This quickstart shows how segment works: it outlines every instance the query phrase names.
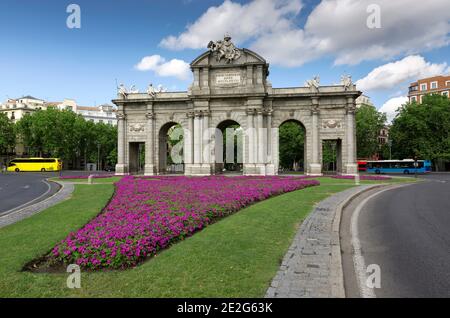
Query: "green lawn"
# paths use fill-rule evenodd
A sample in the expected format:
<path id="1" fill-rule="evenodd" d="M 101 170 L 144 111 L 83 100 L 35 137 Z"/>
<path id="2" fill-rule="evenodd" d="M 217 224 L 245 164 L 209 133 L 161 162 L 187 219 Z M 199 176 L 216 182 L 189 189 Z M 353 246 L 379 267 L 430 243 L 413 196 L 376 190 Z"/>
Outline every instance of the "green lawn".
<path id="1" fill-rule="evenodd" d="M 281 195 L 253 205 L 210 226 L 186 240 L 176 244 L 138 267 L 123 271 L 91 272 L 82 272 L 81 281 L 82 289 L 74 290 L 66 288 L 67 274 L 50 274 L 21 272 L 22 266 L 27 262 L 47 252 L 58 241 L 87 222 L 105 205 L 113 192 L 113 184 L 96 185 L 94 192 L 89 185 L 77 185 L 72 198 L 19 223 L 0 229 L 0 297 L 262 297 L 277 271 L 283 257 L 303 219 L 312 209 L 315 204 L 328 196 L 353 186 L 353 181 L 324 178 L 320 178 L 322 185 Z M 410 181 L 401 178 L 401 182 Z"/>
<path id="2" fill-rule="evenodd" d="M 100 178 L 93 178 L 93 183 L 102 183 L 100 184 L 107 183 L 113 183 L 118 181 L 123 177 L 119 176 L 112 176 L 114 177 Z M 53 181 L 71 182 L 78 183 L 84 183 L 88 184 L 88 179 L 61 179 L 58 177 L 54 177 L 56 178 L 51 178 L 48 180 Z"/>

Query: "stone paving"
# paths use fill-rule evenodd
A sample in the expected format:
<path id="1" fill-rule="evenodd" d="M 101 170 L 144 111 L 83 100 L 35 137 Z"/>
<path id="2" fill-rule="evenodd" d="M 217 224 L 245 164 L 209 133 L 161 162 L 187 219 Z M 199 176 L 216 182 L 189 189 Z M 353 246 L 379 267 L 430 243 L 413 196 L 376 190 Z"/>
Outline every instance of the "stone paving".
<path id="1" fill-rule="evenodd" d="M 32 205 L 0 217 L 0 228 L 7 226 L 29 217 L 46 209 L 66 199 L 71 195 L 74 190 L 74 185 L 71 183 L 59 182 L 62 186 L 62 188 L 52 196 L 42 201 Z"/>
<path id="2" fill-rule="evenodd" d="M 279 270 L 266 293 L 266 298 L 295 298 L 312 297 L 316 298 L 345 297 L 343 288 L 342 271 L 340 257 L 339 230 L 339 220 L 334 225 L 335 215 L 340 219 L 340 214 L 336 215 L 337 208 L 350 198 L 373 187 L 377 185 L 365 185 L 346 190 L 321 201 L 303 222 L 282 262 Z"/>

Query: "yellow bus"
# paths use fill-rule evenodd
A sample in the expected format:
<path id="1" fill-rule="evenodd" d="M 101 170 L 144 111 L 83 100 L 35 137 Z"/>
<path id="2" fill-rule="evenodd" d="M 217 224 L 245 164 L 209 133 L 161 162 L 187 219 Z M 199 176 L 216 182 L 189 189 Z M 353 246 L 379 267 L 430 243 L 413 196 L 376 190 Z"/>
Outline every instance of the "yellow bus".
<path id="1" fill-rule="evenodd" d="M 58 158 L 15 158 L 8 163 L 7 171 L 13 171 L 17 172 L 24 171 L 43 171 L 41 172 L 50 171 L 57 171 L 61 170 L 62 166 L 62 161 Z"/>

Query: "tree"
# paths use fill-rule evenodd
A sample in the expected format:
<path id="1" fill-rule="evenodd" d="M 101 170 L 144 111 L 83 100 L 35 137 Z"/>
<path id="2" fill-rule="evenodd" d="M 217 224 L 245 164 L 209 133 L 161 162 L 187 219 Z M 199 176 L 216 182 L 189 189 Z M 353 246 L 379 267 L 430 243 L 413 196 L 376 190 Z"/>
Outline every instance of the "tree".
<path id="1" fill-rule="evenodd" d="M 419 157 L 419 158 L 432 160 L 435 165 L 438 160 L 450 160 L 450 101 L 447 97 L 439 95 L 428 95 L 423 98 L 422 104 L 412 103 L 406 103 L 399 111 L 397 115 L 394 119 L 390 131 L 390 136 L 392 140 L 392 147 L 393 155 L 399 159 Z"/>
<path id="2" fill-rule="evenodd" d="M 372 156 L 379 151 L 379 147 L 378 138 L 380 131 L 385 125 L 386 121 L 386 115 L 377 111 L 376 108 L 370 105 L 361 105 L 361 107 L 357 109 L 356 114 L 356 126 L 357 148 L 357 158 L 368 158 Z"/>
<path id="3" fill-rule="evenodd" d="M 280 126 L 279 133 L 279 148 L 280 166 L 284 168 L 293 169 L 295 164 L 299 164 L 300 166 L 304 166 L 304 150 L 305 132 L 303 127 L 299 123 L 290 121 L 284 123 Z"/>
<path id="4" fill-rule="evenodd" d="M 74 168 L 79 166 L 81 160 L 93 162 L 100 162 L 101 166 L 115 166 L 117 159 L 117 128 L 111 125 L 87 121 L 81 116 L 69 110 L 59 110 L 52 108 L 45 110 L 40 110 L 32 114 L 26 115 L 17 123 L 18 133 L 29 155 L 39 156 L 60 157 L 67 166 Z"/>
<path id="5" fill-rule="evenodd" d="M 0 113 L 0 153 L 8 153 L 9 150 L 14 147 L 16 138 L 15 127 L 13 122 L 9 120 L 9 119 L 5 113 Z"/>

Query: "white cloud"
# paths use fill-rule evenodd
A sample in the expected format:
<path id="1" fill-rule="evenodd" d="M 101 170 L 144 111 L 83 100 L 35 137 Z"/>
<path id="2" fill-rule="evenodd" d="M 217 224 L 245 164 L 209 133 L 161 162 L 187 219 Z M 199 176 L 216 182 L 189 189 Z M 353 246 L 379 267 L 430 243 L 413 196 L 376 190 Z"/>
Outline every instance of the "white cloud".
<path id="1" fill-rule="evenodd" d="M 143 71 L 154 71 L 158 75 L 164 77 L 175 77 L 181 80 L 185 80 L 189 79 L 191 73 L 189 64 L 182 60 L 177 59 L 173 59 L 167 62 L 164 58 L 159 55 L 154 55 L 150 56 L 147 56 L 141 59 L 141 61 L 134 67 L 138 70 Z"/>
<path id="2" fill-rule="evenodd" d="M 244 5 L 227 0 L 221 6 L 211 7 L 193 23 L 187 26 L 186 30 L 177 36 L 168 36 L 161 41 L 160 45 L 168 49 L 204 48 L 209 41 L 221 39 L 224 33 L 229 32 L 237 44 L 245 43 L 273 63 L 286 66 L 299 66 L 306 62 L 325 56 L 335 57 L 335 64 L 357 64 L 365 60 L 390 59 L 402 54 L 410 55 L 448 45 L 450 41 L 450 13 L 447 0 L 435 0 L 426 2 L 405 0 L 323 0 L 312 10 L 303 29 L 296 24 L 296 18 L 302 8 L 302 2 L 298 0 L 293 1 L 283 0 L 256 0 Z M 371 29 L 367 27 L 367 7 L 371 4 L 378 4 L 381 9 L 381 29 Z"/>
<path id="3" fill-rule="evenodd" d="M 187 26 L 186 31 L 177 36 L 169 36 L 163 39 L 160 44 L 163 47 L 175 50 L 180 50 L 188 48 L 195 49 L 206 48 L 207 43 L 211 40 L 217 40 L 223 38 L 223 35 L 228 32 L 232 35 L 235 43 L 241 43 L 269 32 L 285 30 L 292 24 L 290 17 L 297 15 L 300 11 L 302 6 L 300 0 L 288 1 L 290 0 L 256 0 L 244 5 L 227 0 L 218 7 L 212 6 L 199 18 L 193 23 Z"/>
<path id="4" fill-rule="evenodd" d="M 403 105 L 409 100 L 408 97 L 404 96 L 398 96 L 400 97 L 395 97 L 388 100 L 379 110 L 379 112 L 387 113 L 386 114 L 388 123 L 391 123 L 392 121 L 395 117 L 397 113 L 397 109 Z"/>
<path id="5" fill-rule="evenodd" d="M 421 56 L 417 55 L 412 55 L 406 57 L 401 60 L 394 62 L 385 64 L 374 69 L 365 77 L 356 82 L 357 87 L 359 90 L 366 91 L 384 89 L 389 89 L 394 87 L 409 80 L 415 80 L 419 78 L 424 78 L 442 74 L 444 73 L 447 67 L 447 63 L 435 64 L 428 62 Z"/>

